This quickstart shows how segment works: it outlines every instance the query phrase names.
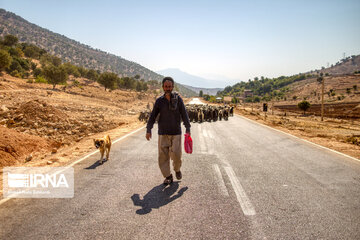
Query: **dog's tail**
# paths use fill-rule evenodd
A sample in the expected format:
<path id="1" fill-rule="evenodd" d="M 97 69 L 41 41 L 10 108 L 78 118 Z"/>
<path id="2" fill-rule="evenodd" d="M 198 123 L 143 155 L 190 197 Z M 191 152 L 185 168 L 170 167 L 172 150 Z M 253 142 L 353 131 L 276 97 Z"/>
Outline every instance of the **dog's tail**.
<path id="1" fill-rule="evenodd" d="M 108 134 L 106 137 L 109 143 L 111 140 L 109 135 Z"/>

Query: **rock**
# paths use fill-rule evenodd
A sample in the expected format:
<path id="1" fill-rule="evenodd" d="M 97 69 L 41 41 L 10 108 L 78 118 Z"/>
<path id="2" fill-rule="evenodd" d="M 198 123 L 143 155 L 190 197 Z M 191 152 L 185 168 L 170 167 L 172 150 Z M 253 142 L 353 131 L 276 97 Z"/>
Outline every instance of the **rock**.
<path id="1" fill-rule="evenodd" d="M 55 148 L 53 148 L 51 152 L 53 154 L 57 153 L 57 149 Z"/>
<path id="2" fill-rule="evenodd" d="M 33 156 L 31 154 L 25 158 L 25 162 L 28 162 L 32 160 Z"/>
<path id="3" fill-rule="evenodd" d="M 53 162 L 49 160 L 50 161 L 47 161 L 48 166 L 49 165 L 53 164 Z"/>
<path id="4" fill-rule="evenodd" d="M 26 119 L 24 119 L 24 122 L 28 125 L 33 125 L 34 123 L 34 121 Z"/>
<path id="5" fill-rule="evenodd" d="M 2 105 L 0 109 L 4 112 L 6 112 L 10 110 L 4 105 Z"/>
<path id="6" fill-rule="evenodd" d="M 18 121 L 17 122 L 22 120 L 24 118 L 24 114 L 20 114 L 16 116 L 15 115 L 14 121 Z"/>
<path id="7" fill-rule="evenodd" d="M 15 124 L 15 121 L 12 119 L 8 119 L 6 123 L 7 125 L 11 125 Z"/>

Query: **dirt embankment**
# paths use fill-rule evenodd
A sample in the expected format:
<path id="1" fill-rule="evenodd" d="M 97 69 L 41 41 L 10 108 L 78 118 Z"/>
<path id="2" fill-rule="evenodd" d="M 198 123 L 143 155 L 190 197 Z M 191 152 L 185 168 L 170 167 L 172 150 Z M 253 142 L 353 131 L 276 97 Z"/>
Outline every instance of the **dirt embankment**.
<path id="1" fill-rule="evenodd" d="M 360 119 L 360 102 L 340 102 L 342 103 L 338 103 L 324 104 L 324 117 L 334 118 L 349 119 Z M 283 112 L 291 112 L 301 114 L 302 110 L 299 109 L 297 105 L 274 105 L 274 108 Z M 321 116 L 321 104 L 312 104 L 310 108 L 306 111 L 307 114 L 312 115 Z"/>
<path id="2" fill-rule="evenodd" d="M 25 162 L 31 161 L 33 157 L 31 153 L 45 154 L 57 149 L 59 146 L 57 142 L 48 140 L 37 136 L 30 135 L 19 133 L 18 131 L 4 127 L 5 126 L 0 126 L 0 166 L 10 166 L 21 162 L 18 161 L 21 159 Z"/>

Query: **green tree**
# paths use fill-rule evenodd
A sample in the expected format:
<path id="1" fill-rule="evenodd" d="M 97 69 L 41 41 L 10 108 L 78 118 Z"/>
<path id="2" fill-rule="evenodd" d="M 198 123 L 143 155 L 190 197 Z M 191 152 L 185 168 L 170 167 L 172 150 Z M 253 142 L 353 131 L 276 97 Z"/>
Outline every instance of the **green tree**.
<path id="1" fill-rule="evenodd" d="M 139 80 L 141 81 L 137 81 L 140 83 L 139 88 L 141 92 L 143 89 L 143 91 L 147 91 L 148 90 L 148 86 L 144 79 Z"/>
<path id="2" fill-rule="evenodd" d="M 73 75 L 75 77 L 80 77 L 80 72 L 79 74 L 78 69 L 75 65 L 71 65 L 73 64 L 66 62 L 68 63 L 64 63 L 63 66 L 68 75 Z"/>
<path id="3" fill-rule="evenodd" d="M 148 85 L 145 81 L 143 84 L 143 90 L 146 91 L 149 89 Z"/>
<path id="4" fill-rule="evenodd" d="M 136 84 L 136 91 L 141 91 L 142 89 L 142 83 L 139 81 L 137 81 Z"/>
<path id="5" fill-rule="evenodd" d="M 9 67 L 12 61 L 12 59 L 8 52 L 4 50 L 0 50 L 0 71 L 2 71 Z"/>
<path id="6" fill-rule="evenodd" d="M 37 67 L 37 64 L 33 62 L 30 62 L 30 67 L 33 72 Z"/>
<path id="7" fill-rule="evenodd" d="M 16 45 L 18 42 L 18 38 L 16 36 L 12 35 L 6 35 L 4 38 L 3 43 L 4 45 L 12 47 L 10 46 L 12 46 Z"/>
<path id="8" fill-rule="evenodd" d="M 52 56 L 52 64 L 57 67 L 58 65 L 59 67 L 62 63 L 62 60 L 58 57 L 54 56 Z"/>
<path id="9" fill-rule="evenodd" d="M 55 56 L 54 56 L 47 54 L 43 54 L 40 58 L 40 62 L 42 66 L 45 66 L 50 64 L 56 66 L 56 67 L 61 65 L 62 61 L 61 59 Z"/>
<path id="10" fill-rule="evenodd" d="M 245 102 L 252 103 L 253 102 L 253 98 L 251 97 L 247 97 L 245 100 Z"/>
<path id="11" fill-rule="evenodd" d="M 11 74 L 12 72 L 17 71 L 17 73 L 23 72 L 23 69 L 21 65 L 18 60 L 19 59 L 15 59 L 13 58 L 11 63 L 8 69 L 7 68 L 7 72 Z M 13 73 L 12 75 L 14 75 Z"/>
<path id="12" fill-rule="evenodd" d="M 23 57 L 24 55 L 24 54 L 20 48 L 16 47 L 13 47 L 8 50 L 9 54 L 13 57 Z"/>
<path id="13" fill-rule="evenodd" d="M 260 102 L 260 97 L 259 96 L 255 96 L 254 98 L 253 96 L 253 102 Z"/>
<path id="14" fill-rule="evenodd" d="M 115 83 L 118 81 L 119 77 L 118 78 L 117 74 L 110 72 L 103 72 L 99 77 L 98 82 L 102 85 L 104 86 L 106 92 L 106 89 L 114 89 L 115 87 Z"/>
<path id="15" fill-rule="evenodd" d="M 199 95 L 199 97 L 203 97 L 203 92 L 204 91 L 200 90 Z"/>
<path id="16" fill-rule="evenodd" d="M 323 79 L 323 76 L 321 76 L 317 78 L 317 82 L 320 83 L 322 83 Z"/>
<path id="17" fill-rule="evenodd" d="M 64 67 L 63 66 L 59 66 L 49 65 L 50 66 L 46 66 L 43 70 L 44 77 L 46 78 L 47 82 L 53 85 L 53 89 L 55 89 L 56 85 L 59 84 L 64 84 L 68 78 L 68 75 Z"/>
<path id="18" fill-rule="evenodd" d="M 40 55 L 40 52 L 33 46 L 26 46 L 24 50 L 24 52 L 25 56 L 31 58 L 35 59 L 39 59 Z"/>
<path id="19" fill-rule="evenodd" d="M 302 102 L 298 103 L 298 108 L 304 111 L 304 116 L 306 111 L 306 110 L 310 108 L 311 105 L 308 101 L 304 100 Z"/>
<path id="20" fill-rule="evenodd" d="M 42 74 L 42 70 L 39 68 L 35 68 L 33 71 L 33 76 L 36 78 Z"/>
<path id="21" fill-rule="evenodd" d="M 13 60 L 17 61 L 25 71 L 29 71 L 31 66 L 30 63 L 31 62 L 27 59 L 18 57 L 13 57 Z"/>
<path id="22" fill-rule="evenodd" d="M 234 96 L 231 101 L 231 102 L 235 104 L 238 103 L 238 99 Z"/>
<path id="23" fill-rule="evenodd" d="M 89 69 L 87 73 L 86 74 L 86 78 L 88 78 L 88 79 L 96 81 L 98 79 L 99 75 L 94 69 Z"/>
<path id="24" fill-rule="evenodd" d="M 82 77 L 86 77 L 88 70 L 86 68 L 79 66 L 78 65 L 77 69 L 81 76 Z"/>
<path id="25" fill-rule="evenodd" d="M 129 77 L 126 77 L 122 78 L 122 84 L 121 88 L 122 87 L 129 89 L 135 89 L 136 85 L 135 85 L 136 83 L 134 79 Z"/>

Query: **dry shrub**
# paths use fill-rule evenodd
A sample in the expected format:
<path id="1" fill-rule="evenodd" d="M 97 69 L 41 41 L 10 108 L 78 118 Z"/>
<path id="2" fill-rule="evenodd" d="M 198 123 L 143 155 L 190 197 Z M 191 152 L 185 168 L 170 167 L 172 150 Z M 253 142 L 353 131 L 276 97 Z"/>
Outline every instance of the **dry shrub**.
<path id="1" fill-rule="evenodd" d="M 346 141 L 352 144 L 360 146 L 360 135 L 353 135 L 350 137 L 348 137 Z"/>

